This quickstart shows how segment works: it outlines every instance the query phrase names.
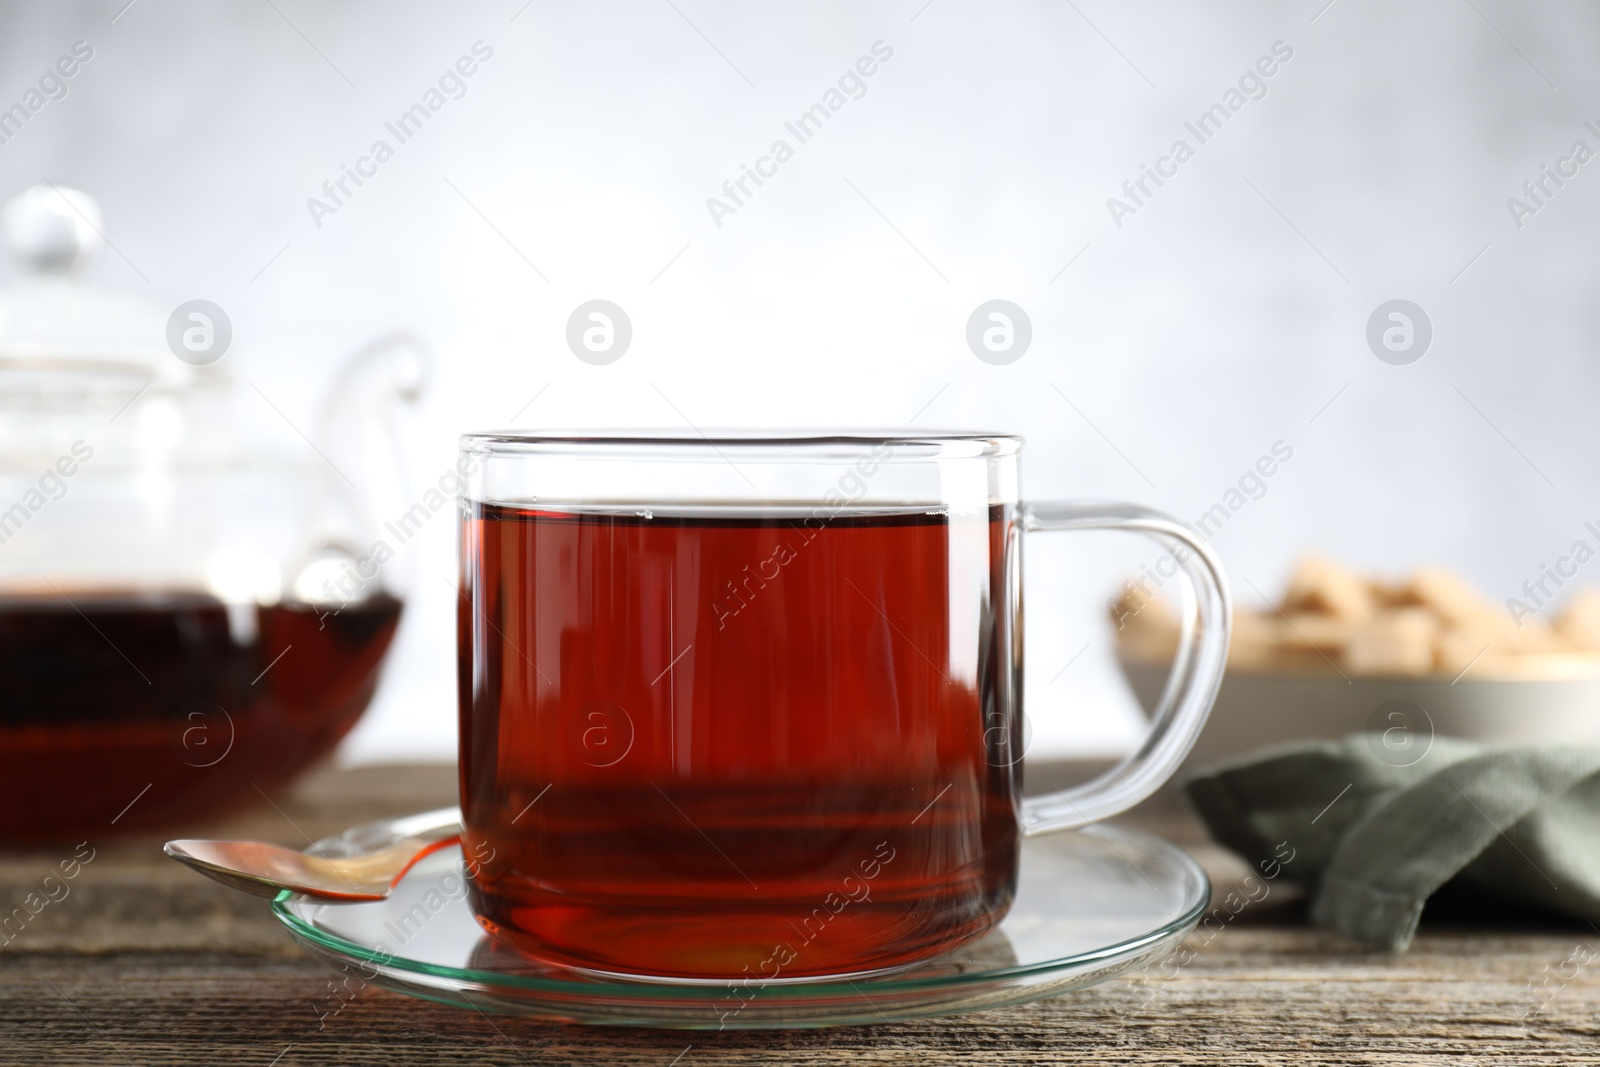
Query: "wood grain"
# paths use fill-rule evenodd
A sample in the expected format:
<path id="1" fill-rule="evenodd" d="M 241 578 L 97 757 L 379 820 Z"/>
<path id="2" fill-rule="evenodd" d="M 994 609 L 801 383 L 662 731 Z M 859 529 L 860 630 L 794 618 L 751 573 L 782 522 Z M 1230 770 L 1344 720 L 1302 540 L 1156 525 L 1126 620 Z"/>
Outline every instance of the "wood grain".
<path id="1" fill-rule="evenodd" d="M 764 1033 L 702 1033 L 551 1026 L 438 1006 L 369 988 L 320 1025 L 311 1005 L 326 1002 L 330 972 L 295 947 L 260 902 L 207 882 L 160 856 L 156 840 L 103 841 L 61 900 L 47 904 L 0 948 L 0 1063 L 7 1064 L 507 1064 L 607 1064 L 658 1067 L 784 1063 L 878 1065 L 1127 1063 L 1132 1064 L 1593 1064 L 1600 1061 L 1600 934 L 1584 925 L 1457 908 L 1446 920 L 1428 920 L 1410 952 L 1393 957 L 1361 951 L 1306 925 L 1303 903 L 1286 887 L 1242 911 L 1215 934 L 1191 937 L 1192 960 L 1050 1001 L 982 1014 L 870 1027 Z M 452 768 L 428 766 L 319 773 L 293 792 L 223 824 L 184 831 L 258 836 L 289 843 L 326 835 L 357 821 L 448 804 L 456 786 Z M 1242 864 L 1203 840 L 1198 825 L 1183 811 L 1158 803 L 1129 821 L 1183 843 L 1205 864 L 1222 894 L 1245 873 Z M 0 905 L 15 908 L 72 849 L 0 854 Z"/>

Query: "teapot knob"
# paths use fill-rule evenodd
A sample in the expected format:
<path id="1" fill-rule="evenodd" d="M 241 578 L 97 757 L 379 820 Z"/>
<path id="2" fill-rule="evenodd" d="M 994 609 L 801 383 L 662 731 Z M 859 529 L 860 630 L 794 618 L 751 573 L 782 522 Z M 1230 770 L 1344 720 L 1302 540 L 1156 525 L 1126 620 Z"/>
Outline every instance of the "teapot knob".
<path id="1" fill-rule="evenodd" d="M 95 200 L 77 189 L 35 184 L 9 200 L 0 211 L 6 248 L 14 259 L 28 271 L 38 274 L 73 274 L 84 266 L 103 241 L 103 218 Z"/>

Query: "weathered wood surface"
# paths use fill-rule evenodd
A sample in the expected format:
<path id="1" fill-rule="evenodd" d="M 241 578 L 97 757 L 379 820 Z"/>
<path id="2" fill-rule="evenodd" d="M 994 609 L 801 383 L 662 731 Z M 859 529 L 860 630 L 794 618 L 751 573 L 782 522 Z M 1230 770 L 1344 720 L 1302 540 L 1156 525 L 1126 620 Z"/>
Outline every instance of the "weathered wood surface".
<path id="1" fill-rule="evenodd" d="M 436 1006 L 369 987 L 320 1029 L 312 1005 L 326 995 L 329 972 L 296 947 L 259 901 L 213 885 L 160 856 L 155 840 L 95 842 L 96 856 L 21 930 L 0 946 L 0 1064 L 100 1064 L 602 1064 L 697 1067 L 717 1064 L 1172 1063 L 1217 1064 L 1597 1064 L 1600 1059 L 1600 934 L 1583 925 L 1482 914 L 1426 923 L 1411 952 L 1397 958 L 1359 951 L 1305 925 L 1303 904 L 1283 889 L 1236 916 L 1171 977 L 1134 977 L 1050 1001 L 987 1013 L 874 1027 L 768 1033 L 699 1033 L 550 1026 Z M 361 820 L 451 803 L 455 783 L 448 767 L 323 772 L 275 804 L 206 830 L 292 842 L 325 835 Z M 1131 820 L 1189 846 L 1224 894 L 1245 868 L 1201 838 L 1198 826 L 1180 810 L 1155 810 Z M 9 912 L 71 853 L 0 854 L 0 904 Z"/>

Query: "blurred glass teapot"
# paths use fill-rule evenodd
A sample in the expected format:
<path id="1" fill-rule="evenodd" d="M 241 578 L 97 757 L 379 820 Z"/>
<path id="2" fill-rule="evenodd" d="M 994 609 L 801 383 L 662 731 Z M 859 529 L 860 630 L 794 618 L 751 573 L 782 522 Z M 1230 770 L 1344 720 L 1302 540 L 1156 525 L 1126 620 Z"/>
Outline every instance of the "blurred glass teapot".
<path id="1" fill-rule="evenodd" d="M 428 360 L 420 342 L 404 332 L 382 337 L 348 357 L 306 437 L 259 388 L 239 389 L 218 362 L 231 341 L 231 325 L 217 306 L 193 300 L 168 317 L 138 301 L 92 289 L 79 278 L 102 238 L 98 208 L 82 193 L 50 186 L 29 188 L 3 207 L 4 240 L 21 278 L 0 297 L 0 844 L 93 836 L 202 819 L 271 793 L 333 747 L 366 709 L 401 612 L 404 584 L 380 516 L 404 511 L 396 415 L 419 391 Z"/>

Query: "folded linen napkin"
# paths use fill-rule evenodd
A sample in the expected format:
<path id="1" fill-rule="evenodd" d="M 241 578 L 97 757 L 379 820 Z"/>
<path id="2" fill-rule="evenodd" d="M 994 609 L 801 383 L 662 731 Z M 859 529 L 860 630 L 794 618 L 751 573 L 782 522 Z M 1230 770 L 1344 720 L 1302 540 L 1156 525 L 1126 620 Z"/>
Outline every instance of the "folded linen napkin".
<path id="1" fill-rule="evenodd" d="M 1489 746 L 1439 737 L 1419 756 L 1400 759 L 1384 748 L 1379 734 L 1356 734 L 1338 741 L 1306 741 L 1268 748 L 1197 770 L 1185 788 L 1215 838 L 1253 864 L 1271 862 L 1284 841 L 1294 850 L 1294 861 L 1281 870 L 1313 892 L 1312 921 L 1367 944 L 1401 952 L 1410 944 L 1427 899 L 1446 884 L 1496 897 L 1508 904 L 1563 912 L 1589 922 L 1600 922 L 1600 747 L 1571 744 Z"/>

